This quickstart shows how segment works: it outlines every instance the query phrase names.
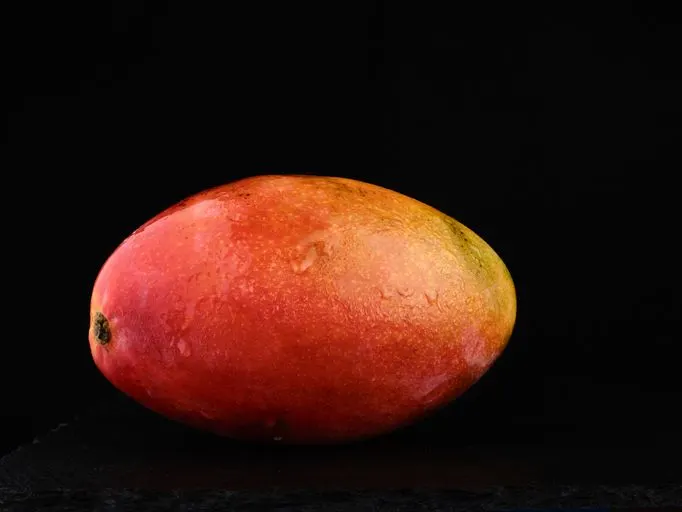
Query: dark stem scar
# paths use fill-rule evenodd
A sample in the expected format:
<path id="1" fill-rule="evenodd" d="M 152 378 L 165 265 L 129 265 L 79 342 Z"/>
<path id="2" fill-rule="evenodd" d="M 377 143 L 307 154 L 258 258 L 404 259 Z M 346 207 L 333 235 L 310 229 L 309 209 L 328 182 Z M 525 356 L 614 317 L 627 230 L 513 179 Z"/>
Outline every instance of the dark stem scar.
<path id="1" fill-rule="evenodd" d="M 93 333 L 95 338 L 99 344 L 104 345 L 108 344 L 111 339 L 111 332 L 109 322 L 105 316 L 100 312 L 96 312 L 93 321 Z"/>

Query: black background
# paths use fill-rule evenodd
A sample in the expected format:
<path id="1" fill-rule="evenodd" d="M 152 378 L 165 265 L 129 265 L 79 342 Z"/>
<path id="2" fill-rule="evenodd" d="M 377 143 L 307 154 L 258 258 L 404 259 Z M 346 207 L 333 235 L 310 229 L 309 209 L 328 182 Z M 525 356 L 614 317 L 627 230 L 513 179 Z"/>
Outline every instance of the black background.
<path id="1" fill-rule="evenodd" d="M 92 364 L 87 339 L 90 292 L 99 268 L 121 240 L 158 211 L 202 189 L 254 174 L 293 172 L 352 177 L 392 188 L 435 206 L 474 229 L 504 258 L 516 282 L 519 306 L 517 327 L 507 351 L 486 377 L 457 406 L 471 424 L 498 424 L 500 429 L 537 425 L 597 435 L 615 432 L 638 444 L 661 429 L 680 430 L 679 273 L 676 172 L 680 170 L 679 138 L 682 80 L 679 63 L 681 25 L 673 13 L 624 2 L 608 10 L 474 6 L 459 2 L 414 2 L 408 8 L 377 0 L 356 11 L 303 3 L 183 5 L 135 1 L 31 5 L 2 13 L 4 94 L 7 122 L 2 152 L 4 281 L 3 334 L 0 349 L 0 455 L 115 393 Z"/>

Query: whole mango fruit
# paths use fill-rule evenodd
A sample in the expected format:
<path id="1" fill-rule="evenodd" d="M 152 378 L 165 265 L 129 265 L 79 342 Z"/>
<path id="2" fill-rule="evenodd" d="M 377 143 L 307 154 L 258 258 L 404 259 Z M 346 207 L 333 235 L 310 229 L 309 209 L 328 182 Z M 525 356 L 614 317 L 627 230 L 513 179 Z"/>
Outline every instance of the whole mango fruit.
<path id="1" fill-rule="evenodd" d="M 99 370 L 115 387 L 152 411 L 194 427 L 236 439 L 304 444 L 346 442 L 380 435 L 410 423 L 459 396 L 477 381 L 502 352 L 512 333 L 516 315 L 516 297 L 512 278 L 500 257 L 472 230 L 428 205 L 383 187 L 349 179 L 317 176 L 269 175 L 244 179 L 199 193 L 169 208 L 132 233 L 107 260 L 96 279 L 91 302 L 89 339 L 92 356 Z"/>

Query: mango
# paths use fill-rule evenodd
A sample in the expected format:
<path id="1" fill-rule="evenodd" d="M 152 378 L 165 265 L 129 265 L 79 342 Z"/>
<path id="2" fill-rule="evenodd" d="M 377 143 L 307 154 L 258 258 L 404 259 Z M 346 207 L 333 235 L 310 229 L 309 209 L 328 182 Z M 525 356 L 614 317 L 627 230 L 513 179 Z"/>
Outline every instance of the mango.
<path id="1" fill-rule="evenodd" d="M 507 345 L 517 316 L 514 283 L 503 261 L 484 240 L 462 224 L 426 204 L 380 186 L 338 177 L 286 175 L 266 175 L 244 179 L 199 193 L 167 209 L 137 229 L 110 255 L 96 278 L 91 300 L 89 343 L 94 363 L 115 388 L 156 413 L 195 428 L 244 441 L 314 444 L 350 442 L 382 435 L 410 424 L 457 398 L 485 374 Z"/>

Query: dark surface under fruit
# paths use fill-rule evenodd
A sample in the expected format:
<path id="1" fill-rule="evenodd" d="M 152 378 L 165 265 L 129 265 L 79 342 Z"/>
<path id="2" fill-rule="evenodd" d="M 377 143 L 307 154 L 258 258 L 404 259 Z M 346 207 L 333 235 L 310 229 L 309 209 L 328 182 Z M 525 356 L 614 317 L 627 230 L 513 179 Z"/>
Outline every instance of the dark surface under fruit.
<path id="1" fill-rule="evenodd" d="M 553 425 L 518 422 L 479 424 L 463 415 L 467 407 L 446 409 L 418 424 L 385 437 L 346 446 L 310 447 L 248 445 L 193 431 L 154 414 L 118 394 L 69 423 L 0 459 L 0 510 L 114 510 L 131 506 L 149 510 L 188 507 L 225 507 L 243 510 L 263 510 L 276 505 L 278 510 L 390 510 L 414 509 L 418 504 L 428 510 L 464 510 L 468 507 L 506 508 L 571 506 L 632 507 L 682 505 L 682 474 L 679 464 L 682 448 L 673 429 L 661 428 L 657 435 L 635 443 L 628 429 L 610 431 L 580 430 L 560 424 Z"/>

